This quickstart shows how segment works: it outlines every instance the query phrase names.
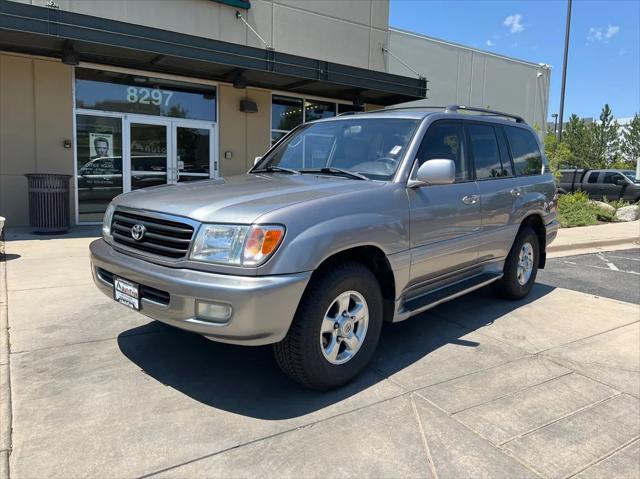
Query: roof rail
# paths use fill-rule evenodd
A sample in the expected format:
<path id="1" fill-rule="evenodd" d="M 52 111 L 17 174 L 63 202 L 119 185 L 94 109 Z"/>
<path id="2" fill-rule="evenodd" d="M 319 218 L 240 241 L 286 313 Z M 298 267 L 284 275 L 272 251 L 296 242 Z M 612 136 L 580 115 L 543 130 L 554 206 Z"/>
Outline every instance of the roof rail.
<path id="1" fill-rule="evenodd" d="M 445 113 L 456 113 L 460 110 L 474 112 L 478 112 L 493 116 L 499 116 L 514 119 L 518 123 L 526 123 L 524 119 L 520 116 L 516 115 L 493 110 L 481 108 L 465 106 L 463 105 L 450 105 L 445 108 Z"/>
<path id="2" fill-rule="evenodd" d="M 442 110 L 448 108 L 444 106 L 424 106 L 416 105 L 414 106 L 402 106 L 383 108 L 365 111 L 357 112 L 344 112 L 337 115 L 337 116 L 341 116 L 355 114 L 362 114 L 375 113 L 395 111 L 412 110 L 418 110 L 431 109 Z"/>
<path id="3" fill-rule="evenodd" d="M 384 112 L 410 110 L 423 110 L 427 109 L 444 110 L 444 113 L 458 113 L 460 110 L 472 112 L 478 112 L 483 113 L 488 116 L 496 116 L 513 119 L 518 123 L 526 123 L 524 119 L 520 116 L 493 110 L 466 106 L 462 105 L 450 105 L 446 106 L 405 106 L 391 107 L 359 112 L 353 112 L 351 111 L 338 114 L 337 116 L 342 116 L 358 114 L 364 114 Z"/>

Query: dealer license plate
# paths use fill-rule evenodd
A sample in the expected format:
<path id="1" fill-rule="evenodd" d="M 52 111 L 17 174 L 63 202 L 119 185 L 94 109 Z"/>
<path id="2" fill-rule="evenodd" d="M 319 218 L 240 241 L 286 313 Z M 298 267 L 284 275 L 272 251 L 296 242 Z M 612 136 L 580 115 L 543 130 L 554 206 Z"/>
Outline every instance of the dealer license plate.
<path id="1" fill-rule="evenodd" d="M 114 299 L 118 302 L 127 306 L 135 310 L 139 310 L 139 285 L 124 279 L 116 277 L 114 281 Z"/>

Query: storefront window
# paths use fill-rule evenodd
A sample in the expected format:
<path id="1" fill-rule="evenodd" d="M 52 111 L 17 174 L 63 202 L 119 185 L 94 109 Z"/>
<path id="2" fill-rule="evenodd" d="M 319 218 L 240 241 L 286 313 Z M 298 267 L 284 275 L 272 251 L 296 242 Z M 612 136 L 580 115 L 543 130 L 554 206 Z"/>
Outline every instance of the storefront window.
<path id="1" fill-rule="evenodd" d="M 338 104 L 338 114 L 340 114 L 350 112 L 361 112 L 365 111 L 363 106 L 358 106 L 351 104 Z"/>
<path id="2" fill-rule="evenodd" d="M 305 103 L 305 122 L 307 122 L 325 118 L 328 118 L 336 116 L 336 103 L 331 103 L 312 100 L 306 100 Z"/>
<path id="3" fill-rule="evenodd" d="M 79 221 L 84 222 L 101 221 L 107 206 L 114 197 L 123 192 L 122 147 L 122 122 L 120 118 L 91 116 L 79 114 L 76 118 L 77 166 L 77 181 Z"/>
<path id="4" fill-rule="evenodd" d="M 216 120 L 216 88 L 169 80 L 137 76 L 114 72 L 76 68 L 75 96 L 77 108 L 140 114 L 211 121 Z"/>
<path id="5" fill-rule="evenodd" d="M 272 117 L 271 121 L 272 129 L 272 145 L 276 142 L 289 131 L 304 122 L 303 104 L 303 100 L 298 98 L 293 98 L 278 96 L 273 96 L 272 101 Z"/>
<path id="6" fill-rule="evenodd" d="M 336 116 L 337 107 L 336 103 L 274 95 L 272 98 L 272 128 L 271 133 L 272 145 L 282 138 L 284 135 L 302 123 Z"/>

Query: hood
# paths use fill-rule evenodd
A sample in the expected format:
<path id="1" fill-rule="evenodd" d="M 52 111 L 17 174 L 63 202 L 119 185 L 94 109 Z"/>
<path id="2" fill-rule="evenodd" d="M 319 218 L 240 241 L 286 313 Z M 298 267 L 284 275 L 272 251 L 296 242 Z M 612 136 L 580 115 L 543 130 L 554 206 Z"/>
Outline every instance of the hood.
<path id="1" fill-rule="evenodd" d="M 120 196 L 115 204 L 131 208 L 148 210 L 192 218 L 201 222 L 236 223 L 250 224 L 254 222 L 262 215 L 284 207 L 303 202 L 312 202 L 313 200 L 382 187 L 384 183 L 373 181 L 365 181 L 308 174 L 300 175 L 277 174 L 247 174 L 220 179 L 166 185 L 139 190 Z"/>

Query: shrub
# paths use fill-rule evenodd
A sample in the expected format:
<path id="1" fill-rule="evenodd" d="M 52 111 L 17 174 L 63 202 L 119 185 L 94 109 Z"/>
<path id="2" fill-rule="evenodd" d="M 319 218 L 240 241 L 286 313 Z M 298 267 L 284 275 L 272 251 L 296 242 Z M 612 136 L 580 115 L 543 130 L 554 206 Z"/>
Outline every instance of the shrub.
<path id="1" fill-rule="evenodd" d="M 587 193 L 580 191 L 569 193 L 570 194 L 561 195 L 558 200 L 558 219 L 562 227 L 572 227 L 594 225 L 604 221 L 609 222 L 614 220 L 615 214 L 607 211 L 590 202 Z"/>
<path id="2" fill-rule="evenodd" d="M 605 196 L 602 201 L 615 208 L 616 209 L 627 206 L 631 205 L 630 204 L 629 202 L 621 199 L 615 200 L 608 200 Z"/>

